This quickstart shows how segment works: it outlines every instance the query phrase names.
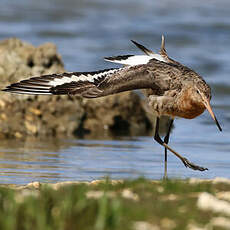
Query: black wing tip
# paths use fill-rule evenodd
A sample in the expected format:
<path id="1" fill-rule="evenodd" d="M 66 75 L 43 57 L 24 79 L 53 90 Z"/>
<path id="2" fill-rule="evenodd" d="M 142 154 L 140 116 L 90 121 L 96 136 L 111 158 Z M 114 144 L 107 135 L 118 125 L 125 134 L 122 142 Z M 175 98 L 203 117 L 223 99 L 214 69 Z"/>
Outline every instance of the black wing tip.
<path id="1" fill-rule="evenodd" d="M 134 40 L 129 40 L 134 44 L 139 48 L 142 49 L 144 48 L 145 49 L 148 49 L 142 45 Z"/>
<path id="2" fill-rule="evenodd" d="M 1 91 L 15 94 L 25 94 L 32 95 L 30 94 L 37 95 L 44 94 L 49 95 L 47 94 L 52 94 L 49 88 L 45 91 L 46 90 L 40 91 L 36 90 L 36 87 L 35 89 L 31 88 L 32 89 L 27 89 L 22 87 L 21 88 L 19 84 L 18 86 L 16 82 L 15 84 L 10 85 L 3 89 L 1 89 Z"/>
<path id="3" fill-rule="evenodd" d="M 155 53 L 151 50 L 150 50 L 144 46 L 137 42 L 133 40 L 131 40 L 132 44 L 133 42 L 135 46 L 136 46 L 146 54 L 149 55 L 153 54 Z"/>
<path id="4" fill-rule="evenodd" d="M 131 39 L 130 41 L 136 45 L 138 44 L 138 45 L 140 44 L 135 41 Z"/>
<path id="5" fill-rule="evenodd" d="M 112 57 L 104 57 L 104 60 L 114 60 L 114 56 L 110 56 Z"/>
<path id="6" fill-rule="evenodd" d="M 18 89 L 17 92 L 15 89 L 10 86 L 5 87 L 7 88 L 1 89 L 2 92 L 12 93 L 12 94 L 16 93 L 14 94 L 20 94 Z"/>
<path id="7" fill-rule="evenodd" d="M 135 55 L 120 55 L 116 56 L 104 57 L 104 60 L 115 61 L 119 61 L 129 59 L 127 58 L 131 57 Z"/>
<path id="8" fill-rule="evenodd" d="M 11 86 L 7 86 L 6 88 L 2 89 L 1 90 L 1 91 L 5 92 L 9 92 L 13 90 L 12 89 Z"/>

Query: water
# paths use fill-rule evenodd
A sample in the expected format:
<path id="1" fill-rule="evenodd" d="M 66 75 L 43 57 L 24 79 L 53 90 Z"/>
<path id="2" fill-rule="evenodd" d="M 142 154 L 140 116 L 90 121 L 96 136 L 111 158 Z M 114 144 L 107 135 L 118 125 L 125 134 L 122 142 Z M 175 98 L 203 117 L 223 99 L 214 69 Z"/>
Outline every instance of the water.
<path id="1" fill-rule="evenodd" d="M 173 132 L 171 145 L 179 152 L 195 163 L 210 168 L 208 172 L 198 172 L 187 169 L 173 156 L 169 153 L 169 176 L 184 178 L 190 177 L 209 178 L 220 176 L 229 177 L 230 149 L 230 80 L 229 76 L 230 68 L 230 19 L 229 14 L 230 2 L 226 0 L 182 1 L 177 0 L 155 1 L 144 0 L 140 1 L 102 0 L 42 0 L 38 1 L 24 0 L 0 0 L 0 39 L 5 39 L 11 37 L 18 37 L 31 43 L 37 45 L 47 42 L 54 42 L 57 46 L 68 71 L 88 71 L 104 68 L 115 67 L 110 63 L 105 63 L 101 57 L 121 54 L 140 53 L 128 40 L 133 39 L 151 48 L 159 49 L 161 34 L 166 35 L 166 45 L 169 55 L 199 72 L 211 86 L 213 90 L 212 104 L 216 114 L 223 127 L 223 133 L 219 133 L 207 112 L 195 120 L 176 120 L 176 127 Z M 124 137 L 117 140 L 80 140 L 74 139 L 68 140 L 29 140 L 25 142 L 15 141 L 0 141 L 0 183 L 7 183 L 24 184 L 32 181 L 53 182 L 71 180 L 94 180 L 108 175 L 114 178 L 132 178 L 140 176 L 156 179 L 161 179 L 163 171 L 163 149 L 152 141 L 152 137 Z"/>

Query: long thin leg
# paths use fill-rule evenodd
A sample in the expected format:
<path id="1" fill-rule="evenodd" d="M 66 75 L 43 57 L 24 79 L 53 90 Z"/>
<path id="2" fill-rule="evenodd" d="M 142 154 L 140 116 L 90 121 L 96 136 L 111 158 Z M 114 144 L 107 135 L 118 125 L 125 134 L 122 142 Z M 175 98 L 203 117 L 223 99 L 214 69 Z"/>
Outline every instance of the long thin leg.
<path id="1" fill-rule="evenodd" d="M 157 117 L 156 122 L 156 126 L 154 138 L 158 143 L 166 148 L 170 151 L 182 161 L 186 168 L 187 167 L 188 167 L 194 170 L 204 171 L 209 169 L 202 167 L 201 167 L 197 165 L 196 165 L 189 161 L 174 150 L 165 143 L 162 140 L 159 135 L 159 117 Z"/>
<path id="2" fill-rule="evenodd" d="M 169 135 L 170 137 L 171 130 L 173 123 L 174 119 L 171 119 L 170 122 L 166 136 L 164 138 L 164 143 L 168 144 L 169 140 Z M 164 169 L 164 179 L 168 178 L 167 177 L 167 149 L 165 146 L 165 160 L 164 164 L 165 162 Z"/>

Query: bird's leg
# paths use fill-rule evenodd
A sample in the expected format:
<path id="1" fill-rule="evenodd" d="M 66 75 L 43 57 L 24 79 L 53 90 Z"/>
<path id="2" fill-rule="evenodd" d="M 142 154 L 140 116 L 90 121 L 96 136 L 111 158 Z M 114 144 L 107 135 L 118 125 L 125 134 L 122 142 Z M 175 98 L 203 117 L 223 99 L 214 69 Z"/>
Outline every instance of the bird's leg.
<path id="1" fill-rule="evenodd" d="M 174 119 L 171 119 L 169 125 L 167 133 L 165 137 L 164 138 L 164 143 L 167 144 L 168 144 L 169 140 L 169 138 L 170 134 Z M 167 149 L 165 146 L 165 160 L 164 164 L 165 162 L 164 169 L 164 179 L 167 179 Z"/>
<path id="2" fill-rule="evenodd" d="M 154 138 L 158 143 L 166 148 L 170 151 L 182 161 L 186 168 L 187 167 L 188 167 L 194 170 L 204 171 L 209 169 L 199 166 L 198 166 L 189 161 L 174 150 L 165 143 L 164 143 L 160 137 L 158 131 L 159 133 L 159 117 L 157 117 L 156 121 L 156 125 Z"/>

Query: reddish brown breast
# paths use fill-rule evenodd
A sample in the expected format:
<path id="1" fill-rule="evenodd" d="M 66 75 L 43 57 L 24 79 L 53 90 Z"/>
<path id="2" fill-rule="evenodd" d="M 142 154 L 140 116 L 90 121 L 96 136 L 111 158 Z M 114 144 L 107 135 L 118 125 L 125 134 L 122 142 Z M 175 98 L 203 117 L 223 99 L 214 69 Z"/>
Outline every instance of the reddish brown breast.
<path id="1" fill-rule="evenodd" d="M 192 100 L 191 94 L 190 93 L 192 92 L 187 91 L 183 93 L 177 101 L 177 103 L 175 111 L 174 116 L 182 117 L 188 119 L 192 119 L 198 116 L 203 113 L 206 108 L 202 102 L 200 102 Z"/>

